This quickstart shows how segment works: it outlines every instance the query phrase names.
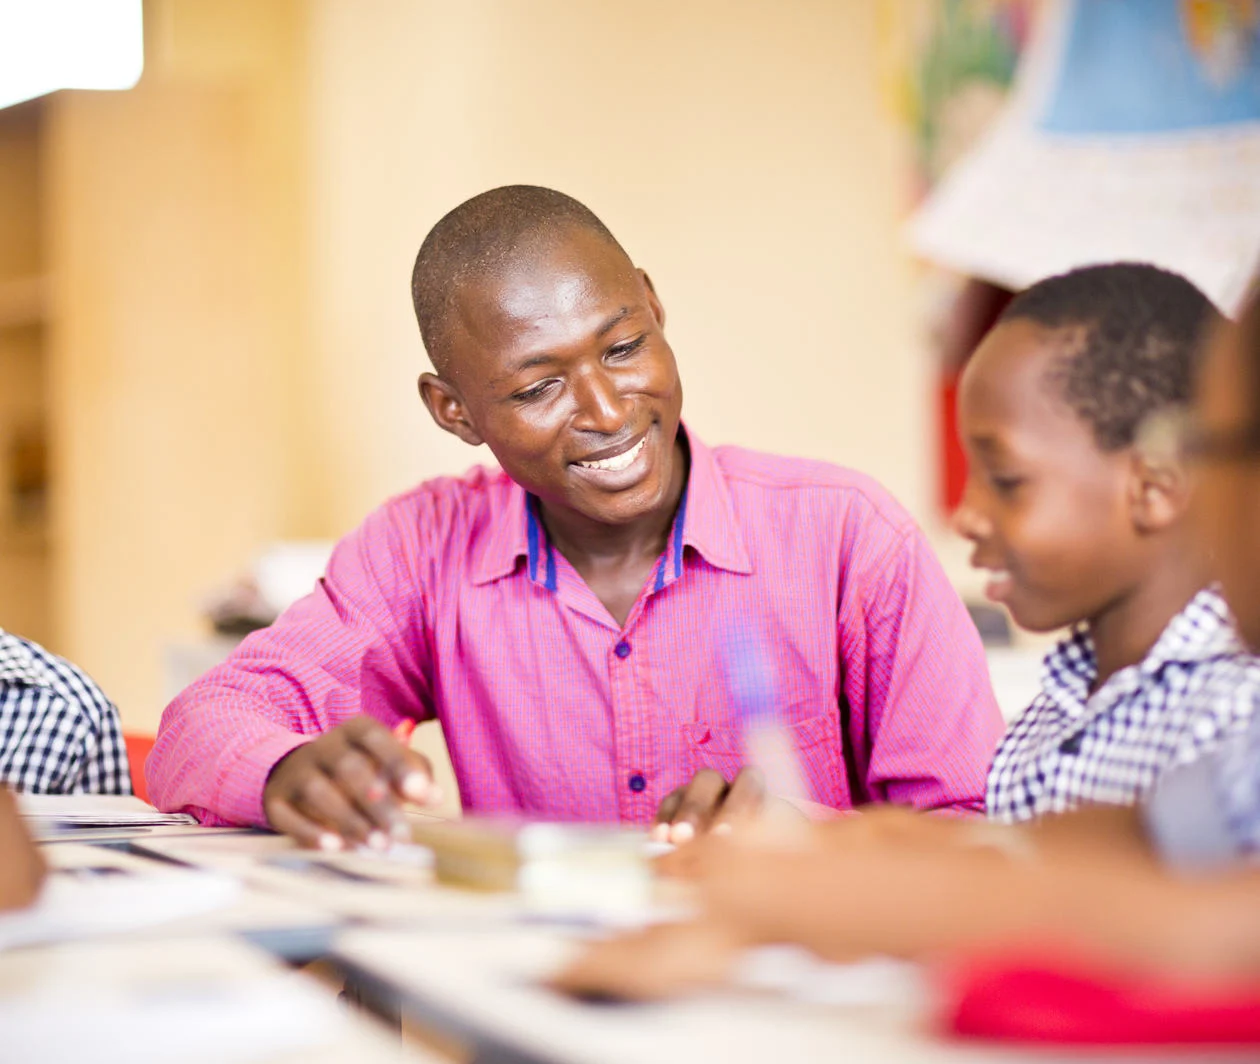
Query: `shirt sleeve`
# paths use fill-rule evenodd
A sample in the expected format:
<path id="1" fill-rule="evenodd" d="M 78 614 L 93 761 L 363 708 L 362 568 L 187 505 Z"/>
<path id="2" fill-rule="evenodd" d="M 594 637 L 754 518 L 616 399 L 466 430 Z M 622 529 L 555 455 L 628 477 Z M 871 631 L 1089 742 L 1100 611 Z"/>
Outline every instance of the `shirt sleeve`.
<path id="1" fill-rule="evenodd" d="M 94 711 L 91 716 L 93 726 L 85 743 L 83 772 L 80 781 L 80 789 L 86 793 L 129 795 L 133 794 L 128 756 L 117 708 L 94 686 Z"/>
<path id="2" fill-rule="evenodd" d="M 849 707 L 850 768 L 866 795 L 854 794 L 854 799 L 910 805 L 919 809 L 983 813 L 987 771 L 1004 726 L 991 685 L 987 663 L 977 629 L 920 530 L 911 523 L 900 531 L 889 549 L 868 565 L 858 558 L 846 568 L 838 620 L 844 695 Z"/>
<path id="3" fill-rule="evenodd" d="M 57 700 L 57 708 L 38 717 L 49 730 L 35 745 L 42 753 L 33 766 L 35 776 L 28 785 L 40 791 L 50 785 L 46 775 L 50 771 L 57 780 L 56 789 L 63 793 L 80 793 L 130 795 L 132 791 L 129 763 L 118 709 L 84 670 L 36 645 L 28 644 L 38 662 L 43 666 Z"/>
<path id="4" fill-rule="evenodd" d="M 371 715 L 392 727 L 404 718 L 425 719 L 432 715 L 427 595 L 413 570 L 388 506 L 374 513 L 362 527 L 338 544 L 325 575 L 312 594 L 294 604 L 272 626 L 250 635 L 228 659 L 182 692 L 165 711 L 146 771 L 151 800 L 162 810 L 191 812 L 206 824 L 266 824 L 261 793 L 273 765 L 299 745 L 361 713 Z"/>
<path id="5" fill-rule="evenodd" d="M 1142 813 L 1148 836 L 1161 857 L 1173 867 L 1189 870 L 1204 869 L 1253 858 L 1260 852 L 1260 717 L 1253 717 L 1247 729 L 1227 740 L 1220 747 L 1190 763 L 1176 767 L 1163 774 L 1144 802 Z"/>

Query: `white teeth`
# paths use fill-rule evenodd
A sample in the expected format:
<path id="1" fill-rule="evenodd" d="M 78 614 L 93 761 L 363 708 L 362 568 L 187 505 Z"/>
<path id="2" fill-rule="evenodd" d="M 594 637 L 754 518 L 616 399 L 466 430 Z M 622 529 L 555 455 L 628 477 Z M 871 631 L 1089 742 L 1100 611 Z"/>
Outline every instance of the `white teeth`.
<path id="1" fill-rule="evenodd" d="M 626 469 L 634 462 L 646 443 L 646 434 L 640 441 L 631 448 L 621 454 L 600 460 L 576 463 L 582 467 L 594 470 L 619 471 Z"/>

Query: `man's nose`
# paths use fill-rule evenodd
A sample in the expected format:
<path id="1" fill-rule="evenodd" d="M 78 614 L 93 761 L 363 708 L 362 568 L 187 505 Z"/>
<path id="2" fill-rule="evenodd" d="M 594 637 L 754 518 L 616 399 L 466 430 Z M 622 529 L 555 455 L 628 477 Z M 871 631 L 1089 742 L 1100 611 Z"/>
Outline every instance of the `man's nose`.
<path id="1" fill-rule="evenodd" d="M 601 371 L 595 371 L 582 375 L 575 389 L 578 409 L 574 424 L 576 428 L 605 435 L 613 435 L 622 430 L 627 420 L 628 405 L 609 375 Z"/>

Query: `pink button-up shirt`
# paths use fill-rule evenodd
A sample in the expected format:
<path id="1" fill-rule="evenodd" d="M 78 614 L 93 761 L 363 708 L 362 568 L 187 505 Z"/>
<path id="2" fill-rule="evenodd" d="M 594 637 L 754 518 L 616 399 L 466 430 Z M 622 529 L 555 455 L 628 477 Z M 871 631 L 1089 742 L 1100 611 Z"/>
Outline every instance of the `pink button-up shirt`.
<path id="1" fill-rule="evenodd" d="M 297 745 L 359 713 L 369 714 L 392 726 L 405 718 L 441 720 L 465 810 L 556 819 L 649 822 L 662 798 L 706 765 L 731 778 L 743 763 L 742 737 L 725 672 L 732 630 L 759 633 L 773 671 L 776 700 L 814 801 L 841 811 L 866 801 L 891 801 L 928 809 L 983 810 L 987 768 L 1002 728 L 977 632 L 917 526 L 871 478 L 823 463 L 769 456 L 731 447 L 710 450 L 692 435 L 690 476 L 666 548 L 622 628 L 548 539 L 528 494 L 501 472 L 477 468 L 461 478 L 435 479 L 387 502 L 339 544 L 318 587 L 176 698 L 165 712 L 147 771 L 151 797 L 161 809 L 191 811 L 207 823 L 265 823 L 260 796 L 270 768 Z"/>

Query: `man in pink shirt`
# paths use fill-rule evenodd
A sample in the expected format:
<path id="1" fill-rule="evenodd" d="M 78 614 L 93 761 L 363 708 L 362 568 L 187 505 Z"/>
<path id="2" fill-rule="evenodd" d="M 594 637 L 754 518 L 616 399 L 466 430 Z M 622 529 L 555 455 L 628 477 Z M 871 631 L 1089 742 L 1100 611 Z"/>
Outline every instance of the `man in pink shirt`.
<path id="1" fill-rule="evenodd" d="M 485 443 L 503 468 L 430 481 L 389 501 L 340 543 L 318 588 L 180 695 L 166 710 L 147 769 L 150 793 L 160 808 L 189 810 L 208 823 L 268 824 L 309 844 L 336 848 L 348 841 L 383 845 L 400 826 L 399 801 L 433 798 L 429 765 L 391 733 L 399 723 L 436 717 L 443 725 L 465 810 L 567 820 L 651 822 L 658 812 L 677 840 L 761 803 L 758 775 L 744 770 L 743 728 L 729 676 L 733 650 L 753 639 L 768 665 L 775 717 L 791 741 L 812 803 L 840 811 L 874 800 L 944 810 L 982 810 L 986 770 L 1002 728 L 977 633 L 917 527 L 895 501 L 869 477 L 825 464 L 707 446 L 680 425 L 682 389 L 654 286 L 589 209 L 559 192 L 513 185 L 476 196 L 444 217 L 427 236 L 416 261 L 412 291 L 421 333 L 436 372 L 420 376 L 421 397 L 437 425 L 472 445 Z"/>

